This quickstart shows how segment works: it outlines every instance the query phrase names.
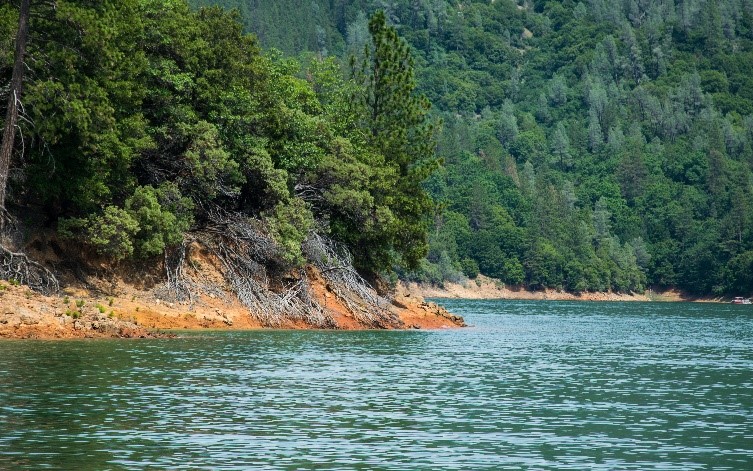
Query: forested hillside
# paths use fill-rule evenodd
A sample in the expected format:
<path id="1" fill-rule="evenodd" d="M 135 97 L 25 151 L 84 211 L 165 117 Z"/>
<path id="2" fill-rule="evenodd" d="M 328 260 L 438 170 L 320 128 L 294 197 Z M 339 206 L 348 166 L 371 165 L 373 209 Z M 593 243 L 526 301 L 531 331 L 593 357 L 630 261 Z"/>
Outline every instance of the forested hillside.
<path id="1" fill-rule="evenodd" d="M 375 15 L 367 26 L 369 52 L 354 70 L 359 82 L 344 79 L 335 60 L 312 62 L 303 80 L 297 62 L 261 50 L 253 36 L 244 33 L 236 15 L 215 7 L 193 11 L 184 0 L 128 0 L 89 2 L 58 0 L 51 2 L 0 3 L 0 99 L 10 105 L 3 143 L 9 142 L 10 159 L 0 166 L 0 176 L 8 176 L 7 206 L 0 199 L 0 277 L 48 288 L 51 272 L 38 273 L 40 265 L 13 251 L 31 243 L 52 247 L 58 258 L 54 270 L 80 271 L 92 258 L 110 268 L 121 262 L 165 265 L 169 286 L 177 297 L 191 297 L 193 288 L 181 277 L 187 243 L 197 241 L 221 261 L 222 271 L 242 302 L 264 317 L 264 325 L 279 325 L 279 315 L 319 325 L 321 310 L 307 290 L 306 267 L 316 266 L 333 287 L 341 285 L 350 300 L 370 301 L 368 288 L 350 265 L 351 256 L 359 273 L 373 280 L 397 266 L 416 267 L 427 253 L 426 237 L 434 204 L 421 184 L 436 166 L 434 126 L 427 116 L 429 103 L 417 93 L 408 47 L 381 15 Z M 368 322 L 379 327 L 384 306 L 373 306 Z"/>
<path id="2" fill-rule="evenodd" d="M 336 56 L 346 65 L 350 54 L 359 56 L 368 39 L 367 17 L 379 8 L 412 46 L 418 68 L 419 89 L 429 97 L 443 123 L 438 149 L 446 164 L 426 185 L 443 209 L 436 217 L 428 257 L 420 271 L 403 275 L 437 282 L 481 272 L 509 283 L 574 290 L 640 290 L 647 286 L 676 287 L 695 293 L 753 293 L 753 0 L 616 0 L 556 1 L 334 0 L 305 3 L 271 0 L 193 0 L 194 4 L 215 3 L 238 9 L 247 28 L 258 32 L 263 43 L 291 54 Z"/>

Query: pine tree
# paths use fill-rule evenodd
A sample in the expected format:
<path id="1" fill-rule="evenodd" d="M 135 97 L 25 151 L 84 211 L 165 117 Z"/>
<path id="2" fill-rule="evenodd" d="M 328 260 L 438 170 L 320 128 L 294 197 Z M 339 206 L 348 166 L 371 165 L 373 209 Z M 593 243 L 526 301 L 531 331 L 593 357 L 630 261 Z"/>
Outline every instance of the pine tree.
<path id="1" fill-rule="evenodd" d="M 396 219 L 392 245 L 402 257 L 402 261 L 409 267 L 415 267 L 427 251 L 427 233 L 434 204 L 420 184 L 438 167 L 435 151 L 434 124 L 427 119 L 430 105 L 426 97 L 417 94 L 413 60 L 407 43 L 399 37 L 396 28 L 387 25 L 386 15 L 381 11 L 374 14 L 369 21 L 369 31 L 371 35 L 371 45 L 366 48 L 362 67 L 354 71 L 357 79 L 365 84 L 364 91 L 359 98 L 364 110 L 364 127 L 369 133 L 368 139 L 372 147 L 383 155 L 388 165 L 394 166 L 396 174 L 395 193 L 383 196 L 391 201 L 390 207 Z M 371 268 L 383 269 L 388 267 L 375 265 Z"/>

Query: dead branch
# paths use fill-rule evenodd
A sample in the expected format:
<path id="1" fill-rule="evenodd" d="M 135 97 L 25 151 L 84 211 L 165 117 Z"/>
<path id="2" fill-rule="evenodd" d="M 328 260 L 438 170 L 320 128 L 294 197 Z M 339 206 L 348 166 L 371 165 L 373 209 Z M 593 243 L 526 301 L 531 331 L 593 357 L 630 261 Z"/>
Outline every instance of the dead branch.
<path id="1" fill-rule="evenodd" d="M 177 247 L 166 248 L 164 255 L 164 263 L 166 275 L 166 282 L 156 293 L 158 297 L 167 301 L 184 302 L 188 302 L 191 309 L 195 302 L 194 292 L 196 291 L 196 287 L 190 278 L 186 277 L 184 273 L 184 268 L 187 249 L 187 241 L 185 240 Z"/>

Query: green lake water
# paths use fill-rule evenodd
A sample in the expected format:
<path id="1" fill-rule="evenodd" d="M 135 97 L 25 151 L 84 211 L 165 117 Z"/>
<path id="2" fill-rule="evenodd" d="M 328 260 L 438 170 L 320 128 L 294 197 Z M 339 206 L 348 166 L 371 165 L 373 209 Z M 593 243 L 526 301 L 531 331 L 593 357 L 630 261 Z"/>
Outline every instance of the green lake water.
<path id="1" fill-rule="evenodd" d="M 454 312 L 464 315 L 472 327 L 460 330 L 388 332 L 262 331 L 258 332 L 193 332 L 170 340 L 0 341 L 0 469 L 135 470 L 149 469 L 426 470 L 521 469 L 541 470 L 753 470 L 753 307 L 712 304 L 603 303 L 457 300 L 443 303 Z"/>

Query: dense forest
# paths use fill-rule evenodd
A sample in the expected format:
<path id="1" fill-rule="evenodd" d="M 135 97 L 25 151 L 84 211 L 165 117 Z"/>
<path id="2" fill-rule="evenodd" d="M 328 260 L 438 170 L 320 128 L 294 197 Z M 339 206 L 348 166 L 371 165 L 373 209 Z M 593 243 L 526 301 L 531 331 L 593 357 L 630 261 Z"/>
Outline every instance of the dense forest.
<path id="1" fill-rule="evenodd" d="M 349 262 L 367 279 L 376 279 L 397 266 L 416 268 L 427 253 L 427 236 L 434 204 L 421 183 L 440 165 L 435 157 L 435 126 L 428 116 L 429 102 L 417 93 L 410 49 L 381 14 L 374 15 L 366 26 L 369 46 L 346 80 L 335 59 L 311 61 L 303 77 L 299 63 L 277 54 L 262 52 L 254 36 L 244 33 L 237 14 L 215 7 L 193 11 L 185 1 L 167 0 L 68 1 L 0 3 L 0 99 L 9 104 L 3 143 L 11 142 L 12 157 L 0 168 L 0 175 L 7 176 L 7 205 L 0 204 L 3 226 L 0 277 L 33 283 L 27 269 L 40 266 L 10 248 L 17 240 L 50 240 L 61 259 L 54 268 L 64 270 L 83 254 L 110 263 L 163 263 L 174 291 L 189 289 L 179 281 L 187 242 L 198 241 L 212 248 L 241 301 L 263 314 L 277 308 L 281 315 L 316 313 L 307 292 L 305 266 L 312 264 L 356 290 L 364 286 Z"/>
<path id="2" fill-rule="evenodd" d="M 435 282 L 483 273 L 511 284 L 572 290 L 641 290 L 648 286 L 679 288 L 699 295 L 753 291 L 753 0 L 605 0 L 567 1 L 323 0 L 307 3 L 273 0 L 192 0 L 194 6 L 210 3 L 237 9 L 247 30 L 256 32 L 264 45 L 298 56 L 305 65 L 314 57 L 337 57 L 347 75 L 349 56 L 360 58 L 368 37 L 368 16 L 379 9 L 410 44 L 416 60 L 419 90 L 434 103 L 433 116 L 442 122 L 437 150 L 445 165 L 424 185 L 441 207 L 434 216 L 429 253 L 418 272 L 401 272 L 406 277 Z"/>
<path id="3" fill-rule="evenodd" d="M 303 4 L 286 0 L 159 0 L 30 2 L 24 60 L 18 65 L 19 10 L 27 0 L 0 2 L 0 102 L 10 105 L 3 124 L 15 130 L 12 158 L 0 162 L 0 181 L 7 176 L 7 204 L 0 203 L 5 241 L 21 238 L 39 224 L 73 246 L 112 260 L 180 260 L 180 250 L 192 236 L 213 239 L 238 276 L 262 272 L 283 279 L 318 257 L 352 254 L 358 272 L 371 280 L 397 272 L 401 277 L 438 283 L 486 274 L 509 284 L 583 291 L 677 287 L 695 294 L 752 293 L 753 281 L 753 0 L 689 1 L 596 0 L 572 1 L 321 0 Z M 250 294 L 259 287 L 238 286 Z"/>

